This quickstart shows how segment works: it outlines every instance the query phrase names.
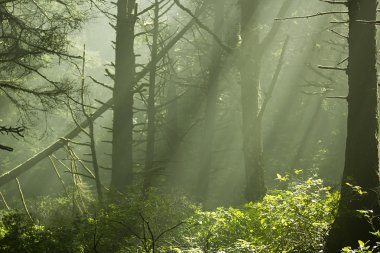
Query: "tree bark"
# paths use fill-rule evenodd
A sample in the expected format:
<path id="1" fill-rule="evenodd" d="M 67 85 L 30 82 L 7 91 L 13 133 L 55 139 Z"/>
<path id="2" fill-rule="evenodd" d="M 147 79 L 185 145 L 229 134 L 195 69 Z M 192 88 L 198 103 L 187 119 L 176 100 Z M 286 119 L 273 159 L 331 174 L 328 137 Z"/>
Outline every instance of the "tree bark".
<path id="1" fill-rule="evenodd" d="M 379 168 L 378 145 L 378 108 L 376 54 L 376 29 L 374 23 L 365 23 L 362 21 L 376 21 L 376 14 L 377 0 L 348 0 L 349 18 L 349 59 L 347 72 L 348 76 L 349 94 L 347 99 L 348 105 L 347 138 L 346 143 L 345 164 L 342 182 L 341 197 L 337 217 L 330 232 L 325 248 L 326 253 L 340 252 L 341 248 L 345 246 L 358 247 L 358 240 L 365 242 L 374 238 L 370 233 L 371 228 L 366 219 L 358 214 L 357 210 L 373 210 L 375 215 L 379 214 L 378 198 L 376 191 L 379 186 Z M 358 186 L 367 193 L 362 195 L 355 193 L 347 183 Z"/>
<path id="2" fill-rule="evenodd" d="M 133 98 L 134 92 L 133 87 L 135 83 L 135 74 L 134 34 L 136 18 L 136 0 L 118 0 L 117 5 L 116 45 L 115 68 L 115 79 L 113 97 L 114 104 L 113 111 L 113 129 L 112 152 L 112 166 L 111 189 L 117 191 L 124 193 L 133 183 L 133 157 L 132 153 L 133 137 Z"/>

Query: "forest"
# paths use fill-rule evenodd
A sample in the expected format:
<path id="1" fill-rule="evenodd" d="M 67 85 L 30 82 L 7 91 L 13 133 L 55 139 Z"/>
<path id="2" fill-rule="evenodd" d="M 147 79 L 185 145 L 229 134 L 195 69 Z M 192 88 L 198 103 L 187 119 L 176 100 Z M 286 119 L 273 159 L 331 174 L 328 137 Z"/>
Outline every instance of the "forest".
<path id="1" fill-rule="evenodd" d="M 281 253 L 371 253 L 380 252 L 379 111 L 377 41 L 380 37 L 377 15 L 380 11 L 377 0 L 53 0 L 0 0 L 0 252 L 19 253 Z"/>

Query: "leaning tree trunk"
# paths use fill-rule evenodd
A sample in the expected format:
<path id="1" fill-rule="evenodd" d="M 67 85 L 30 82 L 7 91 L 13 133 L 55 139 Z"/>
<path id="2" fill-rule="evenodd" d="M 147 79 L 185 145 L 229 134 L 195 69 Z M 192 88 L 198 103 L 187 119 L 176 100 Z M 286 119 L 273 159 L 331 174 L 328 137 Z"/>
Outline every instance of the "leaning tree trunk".
<path id="1" fill-rule="evenodd" d="M 112 167 L 111 188 L 116 191 L 125 192 L 127 187 L 132 185 L 133 179 L 133 161 L 132 157 L 133 131 L 133 86 L 135 82 L 135 65 L 134 42 L 134 31 L 136 19 L 136 0 L 118 0 L 117 5 L 116 45 L 115 70 L 115 82 L 113 96 L 114 103 L 113 112 L 113 129 L 112 152 Z"/>
<path id="2" fill-rule="evenodd" d="M 348 76 L 349 94 L 347 98 L 348 106 L 347 139 L 346 145 L 345 164 L 342 182 L 341 197 L 337 217 L 330 232 L 325 248 L 325 252 L 330 253 L 340 252 L 341 248 L 345 246 L 357 246 L 360 239 L 364 242 L 371 239 L 370 226 L 364 217 L 358 215 L 357 210 L 373 210 L 375 215 L 379 214 L 378 198 L 376 192 L 379 186 L 379 170 L 378 147 L 378 104 L 376 58 L 376 30 L 375 26 L 377 2 L 376 0 L 348 0 L 349 18 L 349 60 L 347 72 Z M 365 194 L 356 194 L 348 184 L 361 187 Z"/>
<path id="3" fill-rule="evenodd" d="M 255 201 L 260 199 L 266 194 L 266 188 L 264 182 L 264 177 L 262 159 L 261 123 L 259 121 L 259 104 L 260 86 L 259 84 L 260 66 L 262 54 L 259 52 L 255 52 L 260 43 L 258 33 L 255 29 L 255 11 L 257 8 L 258 1 L 244 0 L 240 2 L 241 6 L 241 32 L 242 44 L 241 48 L 242 62 L 240 63 L 241 85 L 242 118 L 243 138 L 243 150 L 247 183 L 246 184 L 246 198 L 250 201 Z"/>

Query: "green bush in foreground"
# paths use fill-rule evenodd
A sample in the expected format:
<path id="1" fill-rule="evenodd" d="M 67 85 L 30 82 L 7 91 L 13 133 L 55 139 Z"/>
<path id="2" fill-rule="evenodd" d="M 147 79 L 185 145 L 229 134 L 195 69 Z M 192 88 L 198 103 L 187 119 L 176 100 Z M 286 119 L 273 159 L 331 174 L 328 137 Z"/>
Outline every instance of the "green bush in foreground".
<path id="1" fill-rule="evenodd" d="M 317 252 L 323 248 L 324 240 L 333 220 L 339 195 L 331 192 L 329 188 L 324 186 L 321 180 L 314 177 L 301 181 L 289 182 L 288 178 L 279 175 L 277 179 L 288 186 L 283 190 L 272 190 L 260 203 L 249 203 L 240 208 L 218 208 L 213 211 L 205 212 L 184 198 L 180 198 L 154 193 L 149 194 L 143 201 L 140 195 L 129 195 L 117 204 L 113 203 L 103 208 L 89 208 L 87 213 L 79 215 L 68 205 L 69 201 L 53 199 L 54 205 L 48 205 L 49 200 L 43 200 L 32 209 L 33 223 L 28 216 L 13 212 L 4 212 L 0 224 L 0 252 L 73 252 L 77 253 L 86 252 L 173 252 L 271 252 Z M 54 215 L 60 218 L 55 220 Z"/>
<path id="2" fill-rule="evenodd" d="M 200 212 L 192 218 L 193 223 L 201 223 L 192 233 L 202 249 L 211 252 L 317 252 L 323 248 L 325 238 L 333 221 L 338 200 L 338 193 L 331 193 L 330 187 L 324 187 L 321 179 L 310 178 L 302 182 L 290 182 L 287 189 L 270 191 L 260 203 L 247 203 L 243 209 L 229 208 L 220 208 L 212 212 Z M 287 177 L 279 176 L 280 180 L 286 181 Z"/>

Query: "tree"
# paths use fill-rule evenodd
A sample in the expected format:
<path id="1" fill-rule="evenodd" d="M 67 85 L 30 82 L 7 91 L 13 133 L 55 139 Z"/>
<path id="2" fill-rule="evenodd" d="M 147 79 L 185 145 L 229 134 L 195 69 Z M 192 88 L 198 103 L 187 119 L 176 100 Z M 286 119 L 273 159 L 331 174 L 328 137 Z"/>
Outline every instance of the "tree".
<path id="1" fill-rule="evenodd" d="M 149 75 L 149 94 L 147 103 L 147 132 L 146 153 L 146 157 L 145 161 L 143 189 L 145 191 L 151 186 L 153 178 L 154 173 L 153 172 L 154 167 L 153 167 L 155 151 L 156 125 L 156 87 L 157 71 L 157 67 L 155 64 L 151 69 Z M 152 33 L 151 58 L 152 62 L 156 62 L 158 52 L 159 27 L 159 21 L 160 3 L 156 0 L 155 0 L 154 5 L 153 29 Z"/>
<path id="2" fill-rule="evenodd" d="M 218 92 L 219 82 L 219 77 L 222 70 L 223 62 L 223 50 L 213 38 L 213 42 L 211 45 L 211 50 L 206 83 L 206 106 L 205 111 L 202 144 L 200 151 L 201 162 L 197 180 L 196 195 L 199 201 L 203 202 L 208 194 L 211 168 L 212 164 L 212 152 L 214 139 L 215 125 L 217 114 L 217 106 L 219 94 Z M 214 34 L 220 38 L 222 38 L 222 29 L 225 24 L 224 19 L 224 10 L 225 0 L 219 0 L 213 2 L 214 12 L 214 26 L 213 30 Z"/>
<path id="3" fill-rule="evenodd" d="M 325 248 L 326 253 L 339 252 L 343 246 L 356 246 L 359 239 L 365 242 L 373 237 L 370 233 L 371 228 L 365 217 L 359 215 L 358 210 L 372 210 L 374 215 L 379 215 L 380 211 L 378 201 L 377 190 L 379 186 L 379 168 L 378 145 L 378 105 L 376 59 L 376 30 L 375 25 L 377 0 L 351 0 L 347 2 L 349 17 L 349 34 L 348 38 L 349 48 L 349 55 L 347 71 L 348 78 L 349 94 L 347 98 L 348 106 L 347 136 L 346 143 L 345 163 L 342 181 L 341 196 L 337 217 L 330 232 Z"/>
<path id="4" fill-rule="evenodd" d="M 114 107 L 113 105 L 114 117 L 113 121 L 112 162 L 112 172 L 111 187 L 115 190 L 121 192 L 125 192 L 127 187 L 133 186 L 133 150 L 134 110 L 133 106 L 134 102 L 134 94 L 140 91 L 144 84 L 135 85 L 148 73 L 150 77 L 149 84 L 148 119 L 148 135 L 147 152 L 145 168 L 144 188 L 147 189 L 151 184 L 151 180 L 154 155 L 155 127 L 155 97 L 156 67 L 158 62 L 162 60 L 169 51 L 193 25 L 198 16 L 203 12 L 204 4 L 199 5 L 194 15 L 192 20 L 181 30 L 172 37 L 166 45 L 161 46 L 161 51 L 158 51 L 158 17 L 159 6 L 157 2 L 138 13 L 136 1 L 126 0 L 119 0 L 117 6 L 118 6 L 116 30 L 116 53 L 113 97 Z M 150 10 L 153 7 L 156 14 L 153 34 L 152 55 L 151 61 L 137 74 L 134 48 L 135 34 L 135 25 L 138 16 L 143 14 Z"/>
<path id="5" fill-rule="evenodd" d="M 116 43 L 115 46 L 115 69 L 113 99 L 114 103 L 113 110 L 113 128 L 112 151 L 112 171 L 111 186 L 115 191 L 125 192 L 127 187 L 132 185 L 133 181 L 133 152 L 132 148 L 133 144 L 133 118 L 134 86 L 136 77 L 134 44 L 135 36 L 135 25 L 137 17 L 137 6 L 135 0 L 118 0 L 117 5 Z"/>
<path id="6" fill-rule="evenodd" d="M 0 176 L 0 186 L 5 184 L 9 182 L 29 170 L 38 163 L 42 160 L 63 147 L 82 132 L 82 129 L 88 127 L 90 123 L 89 119 L 85 119 L 69 132 L 65 136 L 64 138 L 61 138 L 45 148 L 45 149 L 36 154 L 29 159 L 5 173 Z M 162 60 L 165 55 L 170 51 L 183 36 L 195 23 L 195 18 L 202 14 L 205 9 L 205 5 L 201 4 L 195 12 L 195 16 L 188 22 L 184 26 L 184 27 L 173 36 L 172 36 L 170 40 L 163 46 L 158 54 L 155 62 L 150 61 L 136 76 L 134 80 L 134 84 L 142 79 L 145 75 L 149 73 L 151 66 L 156 64 L 158 61 Z M 102 102 L 102 106 L 99 107 L 96 111 L 91 114 L 91 120 L 93 121 L 100 117 L 104 113 L 109 109 L 113 107 L 114 99 L 110 97 L 106 102 Z M 125 189 L 125 182 L 116 182 L 120 184 L 120 188 Z M 111 184 L 112 187 L 112 181 Z"/>
<path id="7" fill-rule="evenodd" d="M 59 2 L 33 1 L 29 3 L 17 0 L 0 2 L 0 17 L 2 22 L 0 38 L 1 42 L 0 53 L 2 69 L 0 83 L 0 89 L 12 102 L 24 110 L 33 109 L 48 110 L 59 99 L 61 95 L 69 96 L 67 92 L 73 89 L 71 82 L 60 82 L 49 78 L 48 74 L 44 73 L 44 68 L 54 66 L 58 61 L 54 62 L 51 58 L 56 57 L 57 60 L 79 59 L 81 57 L 70 53 L 68 47 L 70 43 L 68 35 L 79 28 L 85 17 L 78 14 L 72 14 L 80 4 L 64 4 Z M 41 106 L 34 105 L 23 96 L 26 94 L 30 97 L 38 98 L 36 102 Z M 28 79 L 33 75 L 38 81 Z M 44 81 L 42 86 L 40 80 Z M 50 12 L 46 12 L 49 7 Z"/>
<path id="8" fill-rule="evenodd" d="M 260 1 L 240 0 L 241 16 L 241 37 L 242 41 L 241 50 L 241 57 L 239 65 L 241 80 L 241 94 L 242 116 L 243 149 L 246 177 L 246 199 L 250 201 L 257 201 L 266 195 L 266 188 L 264 178 L 264 173 L 262 139 L 262 120 L 264 112 L 262 105 L 268 101 L 261 103 L 262 89 L 260 83 L 261 63 L 270 44 L 279 30 L 281 24 L 275 23 L 264 38 L 260 41 L 260 35 L 257 28 L 258 24 L 255 15 Z M 285 1 L 279 11 L 277 16 L 283 16 L 290 6 L 291 1 Z"/>
<path id="9" fill-rule="evenodd" d="M 43 0 L 26 2 L 18 0 L 1 1 L 0 6 L 0 68 L 0 99 L 6 99 L 17 108 L 23 124 L 35 117 L 38 112 L 47 112 L 68 99 L 75 102 L 73 95 L 75 88 L 69 80 L 60 80 L 51 77 L 46 69 L 59 66 L 60 62 L 65 65 L 69 60 L 81 58 L 69 52 L 70 44 L 68 34 L 79 29 L 86 16 L 75 11 L 86 3 L 82 1 L 75 3 L 64 3 L 60 1 L 47 1 Z M 22 129 L 22 127 L 5 128 L 9 130 Z M 11 147 L 4 150 L 12 151 Z"/>

